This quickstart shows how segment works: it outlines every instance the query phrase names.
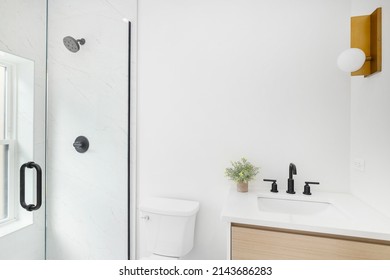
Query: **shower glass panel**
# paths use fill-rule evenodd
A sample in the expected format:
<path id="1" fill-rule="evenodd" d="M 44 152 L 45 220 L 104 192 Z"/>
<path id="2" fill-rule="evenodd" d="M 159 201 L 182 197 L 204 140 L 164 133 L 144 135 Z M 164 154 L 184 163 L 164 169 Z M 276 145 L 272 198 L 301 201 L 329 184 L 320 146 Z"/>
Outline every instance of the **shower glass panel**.
<path id="1" fill-rule="evenodd" d="M 0 259 L 45 259 L 45 254 L 45 137 L 46 79 L 46 0 L 25 1 L 21 0 L 0 1 Z M 23 173 L 19 172 L 24 165 Z"/>
<path id="2" fill-rule="evenodd" d="M 131 67 L 135 67 L 135 41 L 137 0 L 84 1 L 74 0 L 58 1 L 48 0 L 48 90 L 49 94 L 48 111 L 47 182 L 48 189 L 47 198 L 46 259 L 129 259 L 129 184 L 129 99 L 136 80 Z M 88 151 L 80 140 L 86 138 L 90 141 Z"/>
<path id="3" fill-rule="evenodd" d="M 84 1 L 72 0 L 61 1 L 51 0 L 14 0 L 0 2 L 0 75 L 1 81 L 0 104 L 0 259 L 126 259 L 130 257 L 130 243 L 135 244 L 135 236 L 130 234 L 130 223 L 136 224 L 135 210 L 130 220 L 130 210 L 137 206 L 128 202 L 135 199 L 136 195 L 130 195 L 129 156 L 130 123 L 129 118 L 130 93 L 136 88 L 135 77 L 130 68 L 136 69 L 135 40 L 137 0 Z M 77 153 L 77 136 L 86 136 L 90 142 L 89 150 L 85 153 Z M 49 189 L 46 203 L 46 180 Z M 46 148 L 46 138 L 49 142 Z"/>

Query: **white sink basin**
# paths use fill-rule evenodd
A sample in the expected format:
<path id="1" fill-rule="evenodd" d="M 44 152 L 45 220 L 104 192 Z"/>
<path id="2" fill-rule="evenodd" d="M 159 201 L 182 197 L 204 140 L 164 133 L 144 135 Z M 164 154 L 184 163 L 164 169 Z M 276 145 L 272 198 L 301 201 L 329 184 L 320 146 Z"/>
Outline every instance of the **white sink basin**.
<path id="1" fill-rule="evenodd" d="M 261 196 L 258 196 L 257 201 L 259 211 L 264 212 L 282 213 L 286 214 L 299 215 L 310 215 L 319 214 L 325 212 L 333 212 L 338 210 L 330 203 L 306 200 L 300 200 L 284 198 L 273 198 Z"/>

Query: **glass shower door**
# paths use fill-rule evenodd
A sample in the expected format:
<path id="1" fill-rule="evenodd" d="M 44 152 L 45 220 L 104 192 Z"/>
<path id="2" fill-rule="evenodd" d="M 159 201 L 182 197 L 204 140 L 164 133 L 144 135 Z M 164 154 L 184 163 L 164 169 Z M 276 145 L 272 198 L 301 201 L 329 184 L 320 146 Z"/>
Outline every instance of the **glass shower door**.
<path id="1" fill-rule="evenodd" d="M 16 1 L 0 1 L 0 259 L 45 259 L 45 253 L 45 152 L 45 123 L 46 77 L 46 1 L 42 0 L 30 1 Z"/>

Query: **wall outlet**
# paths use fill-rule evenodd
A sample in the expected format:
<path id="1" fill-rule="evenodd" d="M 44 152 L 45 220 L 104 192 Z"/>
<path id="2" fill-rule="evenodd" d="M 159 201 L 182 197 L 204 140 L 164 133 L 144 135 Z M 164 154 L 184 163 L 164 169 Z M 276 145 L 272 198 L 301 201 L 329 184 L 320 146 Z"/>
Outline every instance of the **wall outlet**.
<path id="1" fill-rule="evenodd" d="M 353 168 L 356 170 L 361 171 L 365 171 L 365 163 L 364 159 L 355 158 L 353 161 Z"/>

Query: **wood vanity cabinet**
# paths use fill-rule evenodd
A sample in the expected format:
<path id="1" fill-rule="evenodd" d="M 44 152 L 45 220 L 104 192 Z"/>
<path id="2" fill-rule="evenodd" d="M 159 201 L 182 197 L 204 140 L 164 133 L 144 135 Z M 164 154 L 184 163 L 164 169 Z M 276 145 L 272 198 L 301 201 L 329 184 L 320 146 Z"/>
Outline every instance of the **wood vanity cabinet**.
<path id="1" fill-rule="evenodd" d="M 386 241 L 340 236 L 328 234 L 321 234 L 309 232 L 254 226 L 239 224 L 231 224 L 231 231 L 230 258 L 236 260 L 263 260 L 267 259 L 282 260 L 291 260 L 295 259 L 302 260 L 340 260 L 344 259 L 353 260 L 364 259 L 362 260 L 377 259 L 383 259 L 390 260 L 390 242 Z"/>

